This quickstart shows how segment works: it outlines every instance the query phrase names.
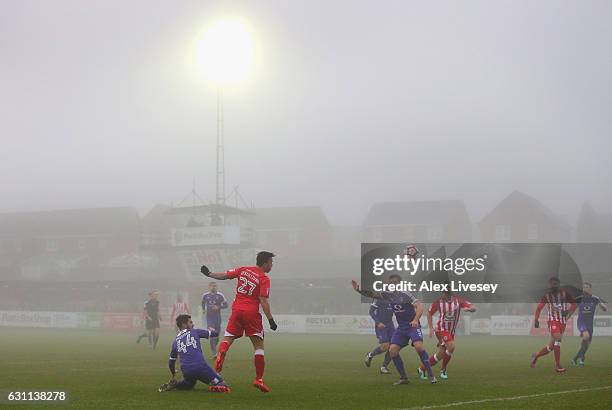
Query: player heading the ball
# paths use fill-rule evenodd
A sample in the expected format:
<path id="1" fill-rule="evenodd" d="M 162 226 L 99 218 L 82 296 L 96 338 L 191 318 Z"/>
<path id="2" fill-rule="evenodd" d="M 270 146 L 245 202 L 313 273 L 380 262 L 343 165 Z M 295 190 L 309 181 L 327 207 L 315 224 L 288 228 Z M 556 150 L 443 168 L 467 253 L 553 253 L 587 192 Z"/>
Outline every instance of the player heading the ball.
<path id="1" fill-rule="evenodd" d="M 276 330 L 277 326 L 273 318 L 268 300 L 270 291 L 270 279 L 266 274 L 272 270 L 274 253 L 266 251 L 257 253 L 256 266 L 240 267 L 224 272 L 216 273 L 212 272 L 205 266 L 201 266 L 201 271 L 204 275 L 218 280 L 237 279 L 235 300 L 232 305 L 232 312 L 226 327 L 224 338 L 219 346 L 215 366 L 216 371 L 221 373 L 227 352 L 235 339 L 239 338 L 246 334 L 251 340 L 254 350 L 254 363 L 256 371 L 256 375 L 253 386 L 264 392 L 269 392 L 270 390 L 263 380 L 265 364 L 264 357 L 264 334 L 261 314 L 258 309 L 261 306 L 272 330 Z"/>
<path id="2" fill-rule="evenodd" d="M 352 285 L 353 289 L 358 293 L 364 296 L 389 302 L 392 307 L 398 326 L 394 331 L 390 341 L 389 352 L 391 358 L 400 376 L 400 380 L 395 383 L 397 385 L 404 385 L 409 383 L 403 361 L 400 355 L 400 350 L 411 343 L 425 368 L 426 376 L 432 384 L 437 383 L 437 379 L 433 375 L 428 355 L 423 345 L 423 337 L 420 322 L 420 318 L 423 312 L 423 307 L 421 302 L 413 295 L 409 292 L 375 292 L 365 289 L 361 289 L 357 282 L 353 280 Z M 396 284 L 400 282 L 402 278 L 398 275 L 394 274 L 388 277 L 389 282 Z"/>

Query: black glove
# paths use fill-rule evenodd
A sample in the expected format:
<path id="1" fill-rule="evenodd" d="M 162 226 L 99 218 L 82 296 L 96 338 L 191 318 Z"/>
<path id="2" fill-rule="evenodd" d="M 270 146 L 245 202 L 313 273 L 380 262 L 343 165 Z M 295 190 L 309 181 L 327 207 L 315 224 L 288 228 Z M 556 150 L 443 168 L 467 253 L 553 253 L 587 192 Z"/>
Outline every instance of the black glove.
<path id="1" fill-rule="evenodd" d="M 534 322 L 534 328 L 539 328 L 539 320 L 536 319 Z"/>
<path id="2" fill-rule="evenodd" d="M 201 268 L 201 273 L 206 276 L 209 277 L 211 272 L 210 271 L 208 267 L 204 265 L 202 265 Z"/>
<path id="3" fill-rule="evenodd" d="M 270 318 L 269 321 L 269 325 L 271 330 L 276 331 L 278 327 L 276 323 L 273 318 Z"/>

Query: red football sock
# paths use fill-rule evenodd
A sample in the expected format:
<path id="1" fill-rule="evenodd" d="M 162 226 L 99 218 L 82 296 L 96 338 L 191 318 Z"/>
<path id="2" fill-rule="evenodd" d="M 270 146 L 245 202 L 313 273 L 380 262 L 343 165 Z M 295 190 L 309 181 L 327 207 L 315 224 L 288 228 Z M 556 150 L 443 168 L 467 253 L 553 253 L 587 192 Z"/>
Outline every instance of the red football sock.
<path id="1" fill-rule="evenodd" d="M 227 352 L 229 348 L 229 343 L 225 340 L 221 342 L 218 348 L 218 352 L 221 353 L 225 353 Z"/>
<path id="2" fill-rule="evenodd" d="M 548 345 L 545 345 L 536 355 L 536 359 L 549 353 L 550 351 L 550 349 Z"/>
<path id="3" fill-rule="evenodd" d="M 554 345 L 554 354 L 555 362 L 557 367 L 561 367 L 560 364 L 560 346 L 558 345 Z"/>
<path id="4" fill-rule="evenodd" d="M 254 357 L 254 361 L 256 372 L 256 379 L 262 379 L 263 377 L 265 365 L 263 350 L 257 350 L 255 353 Z"/>

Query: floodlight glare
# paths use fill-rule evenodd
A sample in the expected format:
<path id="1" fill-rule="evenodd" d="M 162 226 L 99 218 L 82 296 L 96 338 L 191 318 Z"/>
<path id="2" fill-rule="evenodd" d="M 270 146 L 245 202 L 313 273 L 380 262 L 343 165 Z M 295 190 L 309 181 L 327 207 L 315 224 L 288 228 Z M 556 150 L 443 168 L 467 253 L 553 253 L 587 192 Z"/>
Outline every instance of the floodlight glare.
<path id="1" fill-rule="evenodd" d="M 199 64 L 207 79 L 220 86 L 236 83 L 244 79 L 248 74 L 253 64 L 254 50 L 254 43 L 246 25 L 242 20 L 235 18 L 230 18 L 216 21 L 207 28 L 198 44 L 198 56 Z"/>

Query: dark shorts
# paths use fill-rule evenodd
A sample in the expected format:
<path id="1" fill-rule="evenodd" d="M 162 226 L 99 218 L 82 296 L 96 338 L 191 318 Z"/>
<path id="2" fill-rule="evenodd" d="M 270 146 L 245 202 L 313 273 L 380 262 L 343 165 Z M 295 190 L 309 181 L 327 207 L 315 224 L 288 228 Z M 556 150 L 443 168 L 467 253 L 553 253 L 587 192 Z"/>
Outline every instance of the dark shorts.
<path id="1" fill-rule="evenodd" d="M 593 336 L 593 322 L 578 320 L 577 325 L 578 329 L 581 335 L 584 331 L 588 331 L 590 336 L 588 341 L 591 341 Z"/>
<path id="2" fill-rule="evenodd" d="M 423 341 L 422 329 L 419 327 L 411 327 L 409 328 L 397 328 L 393 334 L 391 340 L 391 344 L 395 344 L 401 347 L 406 347 L 410 341 L 413 345 L 417 341 Z"/>
<path id="3" fill-rule="evenodd" d="M 211 368 L 206 364 L 205 364 L 197 368 L 193 368 L 181 369 L 183 376 L 183 380 L 181 380 L 177 386 L 177 389 L 182 390 L 188 390 L 194 387 L 198 380 L 199 381 L 211 385 L 215 385 L 223 383 L 223 378 L 218 374 Z"/>
<path id="4" fill-rule="evenodd" d="M 389 323 L 391 324 L 385 324 L 385 328 L 378 328 L 375 324 L 375 331 L 376 337 L 378 341 L 380 344 L 384 343 L 388 343 L 390 342 L 392 337 L 395 330 L 394 323 Z"/>
<path id="5" fill-rule="evenodd" d="M 146 330 L 151 330 L 160 328 L 160 323 L 159 319 L 155 319 L 149 320 L 147 319 L 145 323 L 145 326 Z"/>
<path id="6" fill-rule="evenodd" d="M 210 316 L 206 316 L 207 328 L 212 328 L 218 332 L 219 334 L 221 331 L 221 319 L 220 315 L 216 317 L 214 316 L 208 317 Z"/>

